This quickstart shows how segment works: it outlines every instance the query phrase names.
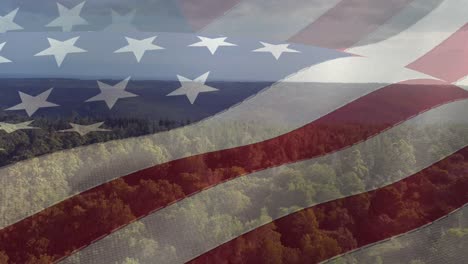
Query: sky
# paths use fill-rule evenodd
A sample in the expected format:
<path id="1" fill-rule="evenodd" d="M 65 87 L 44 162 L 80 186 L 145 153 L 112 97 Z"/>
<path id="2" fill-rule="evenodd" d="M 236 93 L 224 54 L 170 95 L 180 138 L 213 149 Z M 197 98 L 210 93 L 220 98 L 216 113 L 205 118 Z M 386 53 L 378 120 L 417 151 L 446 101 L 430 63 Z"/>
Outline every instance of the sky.
<path id="1" fill-rule="evenodd" d="M 200 32 L 210 34 L 225 34 L 229 36 L 248 37 L 252 36 L 285 40 L 289 38 L 292 32 L 296 32 L 308 25 L 311 21 L 311 16 L 318 16 L 340 2 L 337 0 L 243 0 L 236 4 L 223 15 L 221 19 L 217 19 Z M 203 0 L 86 0 L 81 15 L 84 19 L 88 21 L 90 25 L 74 26 L 73 31 L 99 31 L 104 29 L 112 22 L 111 13 L 112 9 L 123 15 L 133 11 L 137 12 L 133 21 L 138 30 L 153 32 L 192 32 L 190 24 L 184 17 L 181 5 L 189 5 L 211 1 Z M 26 31 L 61 31 L 58 27 L 44 27 L 58 16 L 57 2 L 68 8 L 71 8 L 83 2 L 83 0 L 46 0 L 42 1 L 32 0 L 1 0 L 0 5 L 0 17 L 19 7 L 20 9 L 14 21 L 24 27 Z M 393 21 L 378 34 L 387 37 L 397 33 L 422 18 L 439 5 L 444 0 L 415 0 L 410 3 L 401 15 L 397 15 Z M 358 19 L 364 17 L 366 23 L 371 24 L 379 17 L 379 13 L 385 12 L 385 8 L 381 6 L 364 8 L 361 1 L 351 1 L 345 6 L 348 13 Z M 436 29 L 443 31 L 452 20 L 448 19 Z M 195 16 L 193 20 L 202 19 Z M 388 0 L 398 2 L 402 0 Z M 368 13 L 375 13 L 369 17 Z M 198 8 L 210 8 L 201 6 Z M 375 40 L 371 39 L 367 42 Z"/>
<path id="2" fill-rule="evenodd" d="M 188 32 L 191 30 L 180 13 L 176 1 L 157 0 L 87 0 L 80 15 L 89 22 L 89 25 L 83 26 L 76 26 L 73 30 L 94 31 L 98 31 L 103 29 L 111 23 L 111 8 L 121 14 L 125 14 L 135 9 L 137 11 L 134 22 L 143 31 L 152 31 L 157 32 L 161 31 L 172 32 Z M 19 7 L 20 9 L 14 21 L 24 27 L 26 31 L 60 31 L 60 28 L 44 27 L 58 16 L 57 1 L 46 0 L 42 1 L 32 0 L 3 0 L 0 4 L 0 17 Z M 82 0 L 63 0 L 59 3 L 68 8 L 71 8 L 83 2 Z"/>

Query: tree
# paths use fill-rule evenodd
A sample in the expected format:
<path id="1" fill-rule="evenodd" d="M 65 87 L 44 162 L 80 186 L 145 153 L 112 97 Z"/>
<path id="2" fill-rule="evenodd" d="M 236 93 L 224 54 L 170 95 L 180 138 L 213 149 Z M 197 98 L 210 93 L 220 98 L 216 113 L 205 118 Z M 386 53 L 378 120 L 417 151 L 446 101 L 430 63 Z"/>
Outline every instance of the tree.
<path id="1" fill-rule="evenodd" d="M 140 264 L 140 262 L 133 258 L 128 258 L 128 257 L 121 263 L 124 264 Z"/>
<path id="2" fill-rule="evenodd" d="M 8 255 L 5 254 L 4 251 L 0 251 L 0 262 L 1 264 L 5 264 L 8 263 L 8 259 L 9 259 Z"/>

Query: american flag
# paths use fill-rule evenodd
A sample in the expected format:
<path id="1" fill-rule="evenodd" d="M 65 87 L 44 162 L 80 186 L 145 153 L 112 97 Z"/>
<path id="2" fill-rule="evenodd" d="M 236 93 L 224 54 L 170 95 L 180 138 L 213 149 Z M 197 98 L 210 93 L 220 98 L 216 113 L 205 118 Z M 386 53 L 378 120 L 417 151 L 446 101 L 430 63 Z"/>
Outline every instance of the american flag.
<path id="1" fill-rule="evenodd" d="M 2 0 L 0 10 L 0 263 L 335 263 L 465 263 L 468 240 L 468 79 L 468 2 L 464 0 L 153 0 L 88 0 L 34 1 Z"/>

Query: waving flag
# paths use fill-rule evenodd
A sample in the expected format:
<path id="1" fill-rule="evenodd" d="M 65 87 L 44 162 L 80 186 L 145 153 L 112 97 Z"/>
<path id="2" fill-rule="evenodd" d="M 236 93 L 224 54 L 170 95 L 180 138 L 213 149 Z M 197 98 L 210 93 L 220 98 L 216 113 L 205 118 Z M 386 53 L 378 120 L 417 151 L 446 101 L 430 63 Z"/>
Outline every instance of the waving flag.
<path id="1" fill-rule="evenodd" d="M 0 263 L 322 263 L 461 263 L 468 239 L 466 209 L 468 198 L 468 81 L 468 33 L 467 4 L 464 0 L 284 1 L 242 0 L 114 1 L 21 1 L 6 0 L 0 4 L 0 214 Z"/>

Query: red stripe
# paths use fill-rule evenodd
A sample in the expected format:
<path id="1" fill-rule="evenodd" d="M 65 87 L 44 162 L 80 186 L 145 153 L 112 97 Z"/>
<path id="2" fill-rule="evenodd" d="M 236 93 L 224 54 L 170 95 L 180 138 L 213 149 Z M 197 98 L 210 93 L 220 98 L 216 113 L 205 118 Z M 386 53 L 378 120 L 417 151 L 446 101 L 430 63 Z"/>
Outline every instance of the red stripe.
<path id="1" fill-rule="evenodd" d="M 408 67 L 417 71 L 422 72 L 449 82 L 454 82 L 462 78 L 468 74 L 468 24 L 465 25 L 444 42 L 422 57 L 409 65 Z"/>
<path id="2" fill-rule="evenodd" d="M 468 202 L 468 147 L 457 153 L 408 178 L 401 181 L 377 190 L 321 204 L 298 212 L 277 220 L 245 234 L 214 249 L 191 261 L 191 263 L 317 263 L 354 249 L 368 245 L 417 228 L 434 221 L 461 207 Z"/>
<path id="3" fill-rule="evenodd" d="M 350 47 L 382 25 L 413 0 L 375 0 L 371 1 L 367 0 L 347 0 L 341 2 L 289 40 L 293 42 L 319 46 L 324 47 L 343 50 Z"/>
<path id="4" fill-rule="evenodd" d="M 301 128 L 273 139 L 250 145 L 198 155 L 173 161 L 140 171 L 96 187 L 57 204 L 0 231 L 0 251 L 4 251 L 12 260 L 22 263 L 30 256 L 49 255 L 55 260 L 62 258 L 74 250 L 81 248 L 127 224 L 189 195 L 223 182 L 255 171 L 315 157 L 338 150 L 364 140 L 421 112 L 441 104 L 456 100 L 468 98 L 468 92 L 458 87 L 433 81 L 419 81 L 393 84 L 365 96 Z M 39 239 L 48 240 L 48 247 L 40 246 L 27 241 L 40 241 Z"/>
<path id="5" fill-rule="evenodd" d="M 190 25 L 194 31 L 198 31 L 202 29 L 213 21 L 217 18 L 221 16 L 226 12 L 237 4 L 241 0 L 178 0 L 181 9 L 187 21 Z"/>

